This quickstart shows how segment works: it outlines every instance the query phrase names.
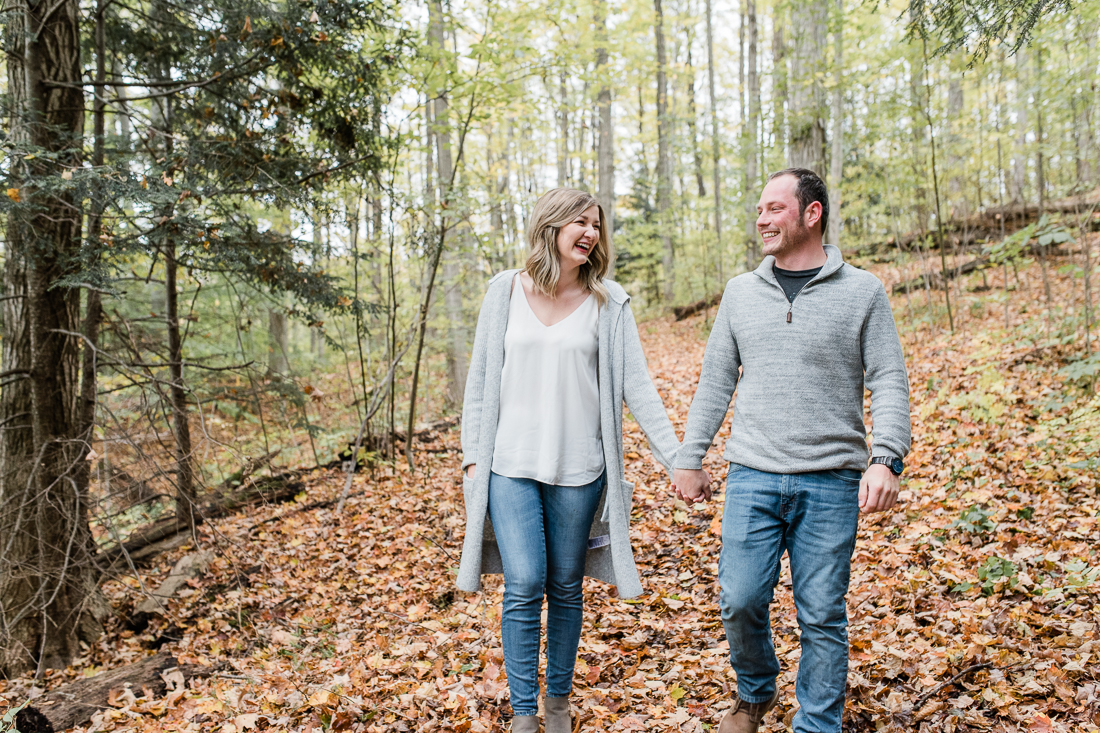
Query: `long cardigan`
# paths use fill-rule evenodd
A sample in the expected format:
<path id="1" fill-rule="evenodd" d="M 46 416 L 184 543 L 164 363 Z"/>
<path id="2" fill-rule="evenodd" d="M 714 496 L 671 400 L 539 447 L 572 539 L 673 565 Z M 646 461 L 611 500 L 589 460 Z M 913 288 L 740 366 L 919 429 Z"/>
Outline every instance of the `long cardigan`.
<path id="1" fill-rule="evenodd" d="M 616 282 L 603 280 L 610 297 L 598 314 L 598 369 L 601 429 L 607 480 L 590 532 L 585 574 L 616 585 L 621 598 L 632 598 L 643 592 L 630 545 L 629 530 L 633 485 L 625 480 L 622 441 L 622 406 L 624 401 L 648 438 L 654 456 L 670 474 L 680 444 L 649 375 L 627 293 Z M 489 479 L 498 420 L 500 389 L 511 288 L 517 270 L 508 270 L 491 278 L 479 315 L 465 391 L 461 428 L 463 485 L 466 514 L 466 529 L 457 583 L 460 590 L 479 591 L 481 574 L 502 573 L 502 563 L 488 514 Z M 466 477 L 465 468 L 478 463 L 473 480 Z"/>

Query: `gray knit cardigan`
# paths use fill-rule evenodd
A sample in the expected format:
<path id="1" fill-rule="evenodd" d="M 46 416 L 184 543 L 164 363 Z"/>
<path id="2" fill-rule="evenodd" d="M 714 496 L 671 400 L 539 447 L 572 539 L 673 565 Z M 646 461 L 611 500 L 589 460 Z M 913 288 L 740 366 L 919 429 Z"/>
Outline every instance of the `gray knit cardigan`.
<path id="1" fill-rule="evenodd" d="M 599 310 L 598 335 L 598 367 L 601 431 L 608 480 L 591 528 L 585 575 L 616 585 L 621 598 L 637 597 L 642 590 L 629 539 L 633 484 L 625 480 L 622 441 L 622 405 L 624 401 L 648 438 L 654 457 L 670 472 L 679 444 L 661 399 L 651 381 L 627 294 L 616 282 L 604 280 L 610 298 Z M 457 583 L 460 590 L 479 591 L 481 574 L 503 572 L 500 556 L 488 514 L 489 479 L 498 418 L 500 388 L 511 288 L 516 269 L 492 277 L 480 311 L 465 391 L 461 428 L 463 483 L 466 514 L 466 529 Z M 465 478 L 465 468 L 471 464 L 478 464 L 474 479 Z"/>

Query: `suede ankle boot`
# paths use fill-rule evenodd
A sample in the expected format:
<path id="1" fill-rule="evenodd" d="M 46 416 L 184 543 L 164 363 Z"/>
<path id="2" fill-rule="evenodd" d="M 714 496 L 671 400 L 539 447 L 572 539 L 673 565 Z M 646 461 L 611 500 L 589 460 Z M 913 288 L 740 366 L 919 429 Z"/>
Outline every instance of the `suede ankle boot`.
<path id="1" fill-rule="evenodd" d="M 734 706 L 726 713 L 721 722 L 718 733 L 757 733 L 766 713 L 772 709 L 777 702 L 779 694 L 778 689 L 770 700 L 760 703 L 747 703 L 739 699 L 735 701 Z"/>
<path id="2" fill-rule="evenodd" d="M 539 733 L 539 723 L 537 715 L 526 715 L 522 716 L 518 715 L 513 717 L 511 725 L 511 729 L 512 733 Z"/>
<path id="3" fill-rule="evenodd" d="M 545 723 L 545 733 L 572 733 L 569 697 L 546 697 L 544 701 Z"/>

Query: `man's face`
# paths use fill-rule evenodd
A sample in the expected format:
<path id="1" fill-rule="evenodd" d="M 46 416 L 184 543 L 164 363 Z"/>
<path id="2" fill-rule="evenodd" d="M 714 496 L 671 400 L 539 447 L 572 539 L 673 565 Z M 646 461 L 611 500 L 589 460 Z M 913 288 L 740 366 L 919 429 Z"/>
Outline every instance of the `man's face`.
<path id="1" fill-rule="evenodd" d="M 799 180 L 792 175 L 783 175 L 769 181 L 763 189 L 757 208 L 758 216 L 756 224 L 763 243 L 762 250 L 765 255 L 779 256 L 797 250 L 811 237 L 811 233 L 799 211 L 799 203 L 796 193 Z M 806 214 L 811 213 L 808 206 Z"/>

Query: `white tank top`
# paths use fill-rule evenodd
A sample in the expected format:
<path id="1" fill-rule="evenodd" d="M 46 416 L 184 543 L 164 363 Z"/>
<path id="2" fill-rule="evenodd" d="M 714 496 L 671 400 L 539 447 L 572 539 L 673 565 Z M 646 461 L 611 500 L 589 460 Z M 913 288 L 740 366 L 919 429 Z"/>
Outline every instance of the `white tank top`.
<path id="1" fill-rule="evenodd" d="M 598 302 L 592 294 L 565 319 L 551 326 L 544 325 L 533 312 L 517 274 L 512 289 L 505 340 L 497 430 L 491 470 L 501 476 L 531 479 L 556 486 L 583 486 L 601 477 L 605 465 L 601 439 L 598 373 Z"/>

